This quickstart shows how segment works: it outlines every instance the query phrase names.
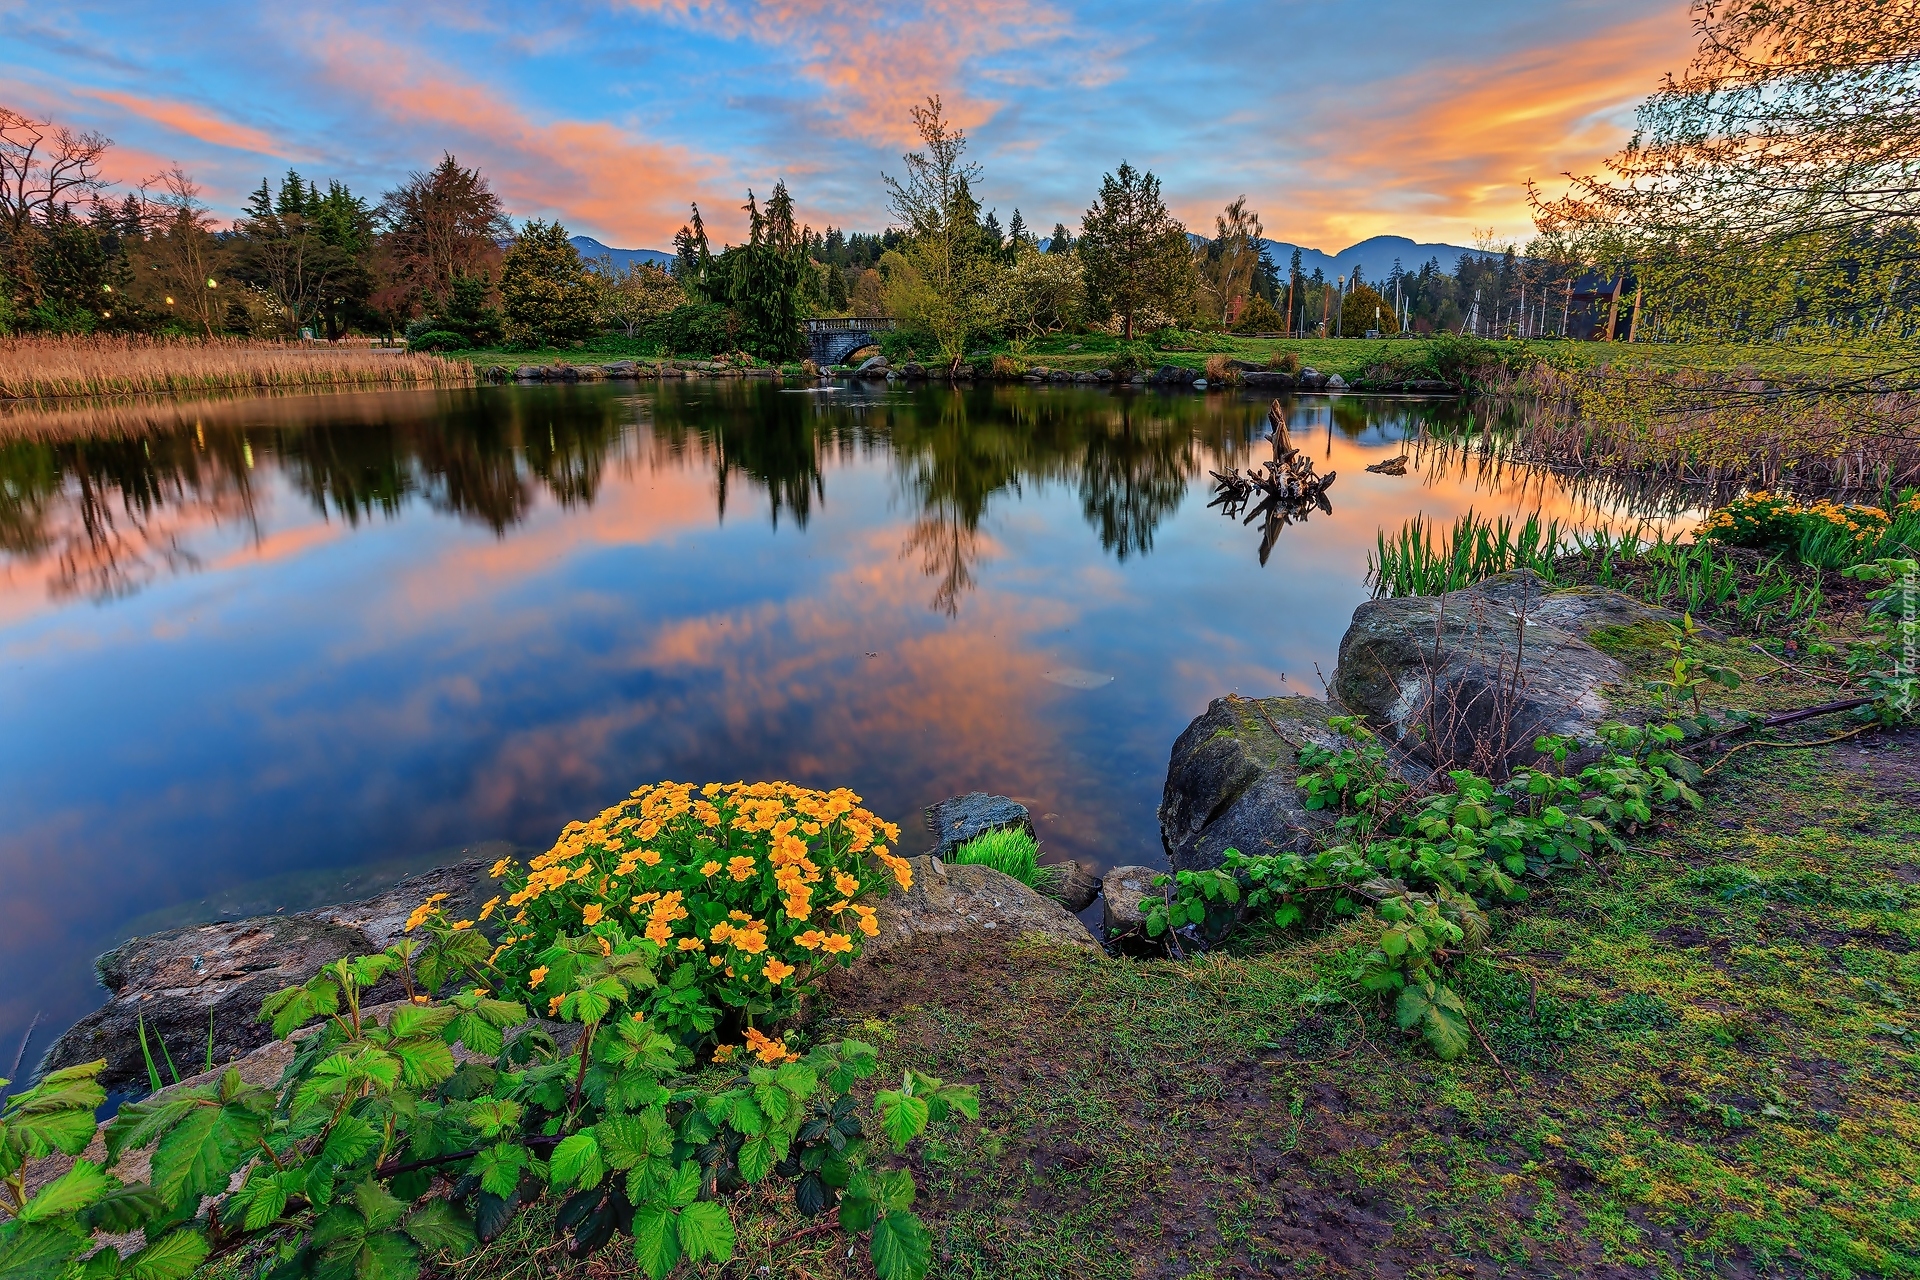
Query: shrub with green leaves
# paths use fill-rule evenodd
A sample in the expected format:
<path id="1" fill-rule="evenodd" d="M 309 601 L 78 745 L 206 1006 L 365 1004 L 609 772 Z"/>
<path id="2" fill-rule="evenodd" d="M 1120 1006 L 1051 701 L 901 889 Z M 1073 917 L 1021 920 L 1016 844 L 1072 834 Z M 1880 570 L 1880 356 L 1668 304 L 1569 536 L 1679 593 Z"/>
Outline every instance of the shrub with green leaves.
<path id="1" fill-rule="evenodd" d="M 1347 739 L 1338 748 L 1304 747 L 1299 755 L 1306 808 L 1337 811 L 1335 840 L 1319 851 L 1251 855 L 1228 849 L 1221 869 L 1156 878 L 1171 891 L 1164 906 L 1149 905 L 1148 932 L 1202 948 L 1217 944 L 1244 920 L 1259 920 L 1276 929 L 1314 928 L 1370 910 L 1380 926 L 1375 945 L 1357 959 L 1351 978 L 1363 990 L 1395 997 L 1399 1025 L 1419 1032 L 1436 1055 L 1450 1060 L 1466 1050 L 1471 1029 L 1464 1004 L 1444 979 L 1448 961 L 1482 946 L 1491 935 L 1490 907 L 1526 899 L 1525 884 L 1572 868 L 1601 849 L 1624 850 L 1623 835 L 1652 820 L 1656 810 L 1682 804 L 1699 808 L 1698 768 L 1673 750 L 1682 734 L 1676 727 L 1603 726 L 1601 757 L 1570 778 L 1562 769 L 1576 744 L 1563 737 L 1539 738 L 1535 749 L 1562 768 L 1522 768 L 1498 785 L 1465 770 L 1451 772 L 1440 789 L 1420 796 L 1390 768 L 1385 747 L 1359 717 L 1334 717 L 1328 724 Z"/>
<path id="2" fill-rule="evenodd" d="M 684 1261 L 731 1259 L 746 1188 L 779 1182 L 804 1217 L 836 1211 L 841 1229 L 865 1238 L 875 1274 L 885 1280 L 918 1280 L 930 1267 L 930 1236 L 912 1211 L 916 1190 L 908 1171 L 875 1167 L 862 1107 L 849 1091 L 880 1068 L 873 1048 L 849 1039 L 769 1064 L 692 1071 L 692 1054 L 641 1014 L 633 997 L 656 986 L 661 948 L 643 939 L 602 948 L 599 938 L 578 937 L 580 960 L 555 1011 L 578 1035 L 565 1049 L 521 1004 L 492 997 L 452 931 L 340 962 L 267 1000 L 261 1015 L 297 1048 L 277 1088 L 250 1086 L 231 1068 L 217 1083 L 169 1090 L 122 1109 L 106 1129 L 104 1165 L 83 1160 L 29 1197 L 26 1163 L 58 1152 L 77 1157 L 94 1137 L 101 1062 L 60 1071 L 10 1101 L 0 1116 L 0 1275 L 10 1280 L 182 1280 L 203 1263 L 263 1237 L 268 1241 L 267 1280 L 410 1280 L 427 1256 L 458 1256 L 500 1233 L 520 1208 L 549 1195 L 559 1198 L 555 1225 L 575 1257 L 628 1237 L 643 1271 L 659 1280 Z M 875 1095 L 880 1132 L 896 1153 L 952 1113 L 978 1118 L 975 1090 L 908 1070 L 898 1087 Z M 411 998 L 384 1008 L 366 1008 L 363 994 L 389 975 L 402 977 Z M 94 1235 L 144 1230 L 146 1245 L 126 1258 Z M 132 1152 L 152 1150 L 148 1180 L 127 1184 L 117 1175 Z"/>

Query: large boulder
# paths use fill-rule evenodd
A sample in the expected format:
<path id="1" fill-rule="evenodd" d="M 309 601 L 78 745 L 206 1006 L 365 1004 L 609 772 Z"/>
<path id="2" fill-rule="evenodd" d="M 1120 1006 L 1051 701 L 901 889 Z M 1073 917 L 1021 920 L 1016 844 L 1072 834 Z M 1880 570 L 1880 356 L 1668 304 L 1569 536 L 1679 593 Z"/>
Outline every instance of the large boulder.
<path id="1" fill-rule="evenodd" d="M 885 356 L 877 355 L 864 360 L 853 373 L 856 378 L 869 379 L 884 379 L 889 370 L 889 364 Z"/>
<path id="2" fill-rule="evenodd" d="M 1332 690 L 1343 705 L 1367 718 L 1428 763 L 1444 768 L 1470 767 L 1485 772 L 1534 758 L 1533 741 L 1542 734 L 1569 734 L 1587 739 L 1612 714 L 1607 689 L 1627 679 L 1626 668 L 1582 638 L 1597 627 L 1641 620 L 1651 611 L 1614 591 L 1550 592 L 1538 577 L 1523 570 L 1447 596 L 1374 600 L 1359 606 L 1342 641 Z"/>
<path id="3" fill-rule="evenodd" d="M 953 797 L 927 808 L 924 813 L 926 825 L 938 840 L 932 854 L 942 859 L 949 859 L 959 847 L 990 831 L 1012 828 L 1033 832 L 1029 808 L 1006 797 L 974 791 L 962 796 Z"/>
<path id="4" fill-rule="evenodd" d="M 1340 739 L 1326 724 L 1337 709 L 1309 696 L 1251 699 L 1230 695 L 1216 700 L 1188 726 L 1174 745 L 1158 818 L 1169 865 L 1177 871 L 1220 866 L 1229 847 L 1251 854 L 1310 850 L 1330 827 L 1329 814 L 1305 809 L 1297 783 L 1299 749 L 1309 744 L 1333 748 Z"/>
<path id="5" fill-rule="evenodd" d="M 1100 949 L 1085 925 L 1061 904 L 997 870 L 982 866 L 949 864 L 929 854 L 909 859 L 913 872 L 913 886 L 905 891 L 896 888 L 877 904 L 878 933 L 863 945 L 861 963 L 879 959 L 911 941 L 965 934 L 989 934 L 1011 938 L 1038 937 L 1063 945 L 1091 951 Z"/>
<path id="6" fill-rule="evenodd" d="M 211 1027 L 214 1062 L 223 1063 L 243 1056 L 269 1041 L 269 1027 L 257 1020 L 261 1001 L 281 988 L 303 982 L 334 959 L 382 950 L 402 934 L 408 913 L 433 893 L 448 893 L 442 905 L 455 918 L 473 918 L 491 883 L 481 862 L 460 863 L 400 881 L 390 890 L 361 901 L 318 910 L 180 928 L 132 940 L 98 958 L 95 967 L 110 996 L 108 1003 L 73 1026 L 52 1045 L 41 1066 L 45 1071 L 103 1058 L 108 1065 L 100 1080 L 109 1089 L 140 1088 L 148 1080 L 139 1038 L 143 1026 L 150 1051 L 164 1073 L 167 1052 L 176 1065 L 204 1064 Z M 387 999 L 399 992 L 377 987 L 375 998 Z"/>

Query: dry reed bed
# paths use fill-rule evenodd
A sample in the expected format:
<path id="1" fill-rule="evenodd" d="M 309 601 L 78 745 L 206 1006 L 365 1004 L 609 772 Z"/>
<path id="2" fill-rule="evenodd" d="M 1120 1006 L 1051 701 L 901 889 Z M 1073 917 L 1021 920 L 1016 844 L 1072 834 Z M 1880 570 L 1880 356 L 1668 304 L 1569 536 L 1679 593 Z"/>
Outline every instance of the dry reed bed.
<path id="1" fill-rule="evenodd" d="M 0 339 L 0 399 L 47 399 L 60 397 L 280 389 L 316 390 L 469 385 L 474 381 L 473 367 L 465 362 L 397 351 L 308 345 L 263 344 L 240 341 L 126 337 L 21 337 Z"/>
<path id="2" fill-rule="evenodd" d="M 1529 377 L 1531 403 L 1511 442 L 1515 458 L 1568 468 L 1621 470 L 1688 484 L 1814 491 L 1873 491 L 1920 481 L 1920 395 L 1907 388 L 1843 388 L 1810 379 L 1768 378 L 1752 373 L 1656 372 L 1605 367 L 1570 372 L 1538 364 Z"/>

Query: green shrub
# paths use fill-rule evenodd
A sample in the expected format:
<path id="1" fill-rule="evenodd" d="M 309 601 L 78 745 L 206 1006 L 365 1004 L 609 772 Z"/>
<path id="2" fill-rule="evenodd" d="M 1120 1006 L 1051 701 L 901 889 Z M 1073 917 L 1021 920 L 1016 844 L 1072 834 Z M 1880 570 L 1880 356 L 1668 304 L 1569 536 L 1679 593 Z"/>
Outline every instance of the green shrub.
<path id="1" fill-rule="evenodd" d="M 950 859 L 957 864 L 986 866 L 999 871 L 1043 893 L 1051 893 L 1059 887 L 1061 876 L 1059 868 L 1040 863 L 1037 842 L 1031 832 L 1023 828 L 1003 828 L 988 832 L 959 847 Z"/>
<path id="2" fill-rule="evenodd" d="M 408 350 L 419 352 L 432 352 L 462 350 L 470 347 L 470 342 L 464 335 L 446 330 L 430 330 L 408 339 Z"/>
<path id="3" fill-rule="evenodd" d="M 705 356 L 737 349 L 740 329 L 739 318 L 721 304 L 689 302 L 676 307 L 665 316 L 647 326 L 644 333 L 662 352 L 684 356 Z"/>

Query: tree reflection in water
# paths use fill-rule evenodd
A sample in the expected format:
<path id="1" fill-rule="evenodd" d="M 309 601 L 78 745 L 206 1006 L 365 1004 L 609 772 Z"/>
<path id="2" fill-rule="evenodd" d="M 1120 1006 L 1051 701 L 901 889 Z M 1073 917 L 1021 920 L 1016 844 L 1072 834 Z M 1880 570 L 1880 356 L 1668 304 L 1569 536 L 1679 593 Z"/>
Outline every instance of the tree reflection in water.
<path id="1" fill-rule="evenodd" d="M 238 525 L 260 541 L 255 469 L 271 468 L 322 517 L 352 526 L 399 515 L 415 502 L 507 537 L 544 500 L 566 508 L 596 503 L 610 466 L 630 471 L 693 466 L 712 469 L 717 516 L 724 521 L 744 488 L 778 526 L 784 517 L 802 529 L 827 500 L 826 467 L 859 456 L 888 456 L 912 517 L 901 549 L 933 583 L 932 608 L 952 616 L 977 584 L 988 515 L 1002 495 L 1017 499 L 1028 486 L 1071 485 L 1099 546 L 1120 561 L 1151 554 L 1155 536 L 1207 466 L 1241 466 L 1264 435 L 1265 399 L 1232 395 L 1136 394 L 1078 387 L 946 387 L 801 394 L 763 382 L 669 382 L 654 386 L 595 384 L 119 405 L 0 417 L 0 522 L 0 549 L 17 566 L 50 560 L 53 595 L 104 598 L 136 591 L 160 575 L 198 568 L 191 538 L 208 527 Z M 1290 410 L 1301 429 L 1404 438 L 1450 410 L 1442 406 L 1349 399 Z"/>

